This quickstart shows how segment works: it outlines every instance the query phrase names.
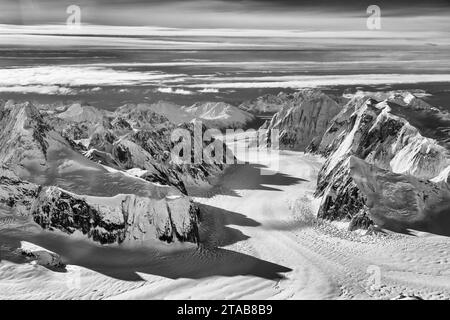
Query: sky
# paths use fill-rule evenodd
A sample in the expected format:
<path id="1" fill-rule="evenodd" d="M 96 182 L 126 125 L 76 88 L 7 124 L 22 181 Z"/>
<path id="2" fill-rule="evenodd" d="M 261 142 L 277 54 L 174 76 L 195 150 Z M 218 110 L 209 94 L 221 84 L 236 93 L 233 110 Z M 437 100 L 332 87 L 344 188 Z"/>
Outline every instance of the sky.
<path id="1" fill-rule="evenodd" d="M 72 87 L 97 84 L 114 86 L 163 83 L 162 90 L 214 90 L 246 87 L 301 86 L 336 83 L 380 83 L 409 83 L 413 81 L 432 81 L 437 73 L 441 74 L 440 82 L 450 80 L 450 0 L 340 0 L 274 1 L 262 0 L 14 0 L 0 0 L 0 61 L 1 71 L 0 91 L 71 92 Z M 381 11 L 381 29 L 374 30 L 367 28 L 367 6 L 377 4 Z M 72 5 L 79 5 L 81 23 L 77 29 L 65 22 L 72 15 L 66 11 Z M 107 59 L 102 56 L 114 56 L 117 50 L 117 58 Z M 179 54 L 182 50 L 196 52 Z M 329 78 L 319 78 L 324 74 L 329 74 Z M 159 48 L 168 51 L 159 54 Z M 230 51 L 240 52 L 237 57 Z M 24 50 L 25 48 L 50 50 Z M 234 73 L 224 75 L 232 69 Z M 214 50 L 221 52 L 215 56 Z"/>
<path id="2" fill-rule="evenodd" d="M 355 0 L 344 0 L 340 1 L 322 0 L 293 1 L 281 0 L 274 1 L 264 0 L 185 0 L 179 1 L 169 0 L 16 0 L 1 0 L 0 5 L 0 24 L 60 24 L 65 23 L 67 16 L 66 10 L 69 5 L 75 4 L 81 8 L 82 22 L 92 24 L 132 26 L 133 25 L 190 28 L 223 28 L 290 29 L 336 29 L 354 27 L 355 20 L 367 17 L 366 8 L 373 3 L 379 5 L 385 18 L 409 18 L 422 17 L 424 25 L 418 26 L 416 20 L 407 21 L 405 28 L 439 28 L 443 26 L 450 13 L 449 0 L 430 0 L 426 1 L 410 0 L 377 1 Z"/>
<path id="3" fill-rule="evenodd" d="M 88 0 L 0 0 L 0 46 L 51 46 L 55 44 L 73 46 L 112 46 L 142 48 L 172 48 L 180 46 L 187 48 L 241 48 L 250 46 L 254 48 L 300 48 L 305 41 L 312 47 L 330 46 L 340 39 L 342 45 L 352 45 L 356 42 L 368 45 L 404 45 L 415 46 L 427 43 L 447 46 L 450 42 L 450 0 L 430 0 L 426 2 L 414 0 L 378 1 L 354 0 L 340 1 L 322 0 L 293 1 L 245 0 Z M 375 3 L 381 8 L 381 30 L 369 30 L 366 23 L 369 15 L 366 11 L 368 6 Z M 81 29 L 67 28 L 66 22 L 69 17 L 67 8 L 74 4 L 80 7 Z M 269 41 L 260 41 L 265 37 Z"/>

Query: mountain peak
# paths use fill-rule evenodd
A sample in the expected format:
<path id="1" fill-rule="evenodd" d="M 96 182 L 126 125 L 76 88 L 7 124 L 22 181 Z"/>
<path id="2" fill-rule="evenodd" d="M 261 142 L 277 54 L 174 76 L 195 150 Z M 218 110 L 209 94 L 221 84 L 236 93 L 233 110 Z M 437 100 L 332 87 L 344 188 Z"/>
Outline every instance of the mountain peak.
<path id="1" fill-rule="evenodd" d="M 46 157 L 48 145 L 46 138 L 47 134 L 50 130 L 50 126 L 45 121 L 35 106 L 29 102 L 16 103 L 10 99 L 3 107 L 0 112 L 0 125 L 2 128 L 0 135 L 0 144 L 2 152 L 0 155 L 0 163 L 9 163 L 12 167 L 24 165 L 26 163 L 32 162 L 43 163 Z"/>

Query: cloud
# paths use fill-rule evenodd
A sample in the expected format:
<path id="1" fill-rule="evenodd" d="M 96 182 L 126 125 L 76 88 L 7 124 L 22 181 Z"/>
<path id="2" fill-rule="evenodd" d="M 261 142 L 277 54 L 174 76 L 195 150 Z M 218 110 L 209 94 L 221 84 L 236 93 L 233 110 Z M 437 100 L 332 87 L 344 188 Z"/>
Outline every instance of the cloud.
<path id="1" fill-rule="evenodd" d="M 192 95 L 193 93 L 193 92 L 188 90 L 182 89 L 179 88 L 175 89 L 168 87 L 164 87 L 162 88 L 158 88 L 157 91 L 163 93 L 173 94 L 186 95 Z"/>
<path id="2" fill-rule="evenodd" d="M 261 77 L 247 78 L 235 81 L 224 81 L 218 78 L 209 83 L 200 83 L 184 85 L 189 88 L 220 89 L 267 88 L 307 88 L 322 87 L 342 85 L 374 85 L 397 84 L 429 83 L 446 82 L 450 82 L 450 74 L 348 74 L 346 75 L 329 75 L 307 76 L 271 77 L 269 79 Z"/>
<path id="3" fill-rule="evenodd" d="M 75 91 L 69 88 L 57 86 L 45 85 L 31 85 L 27 86 L 19 85 L 12 86 L 0 87 L 0 92 L 9 93 L 18 93 L 23 94 L 34 93 L 48 95 L 72 95 L 76 93 Z"/>
<path id="4" fill-rule="evenodd" d="M 275 75 L 277 74 L 255 76 L 237 75 L 232 76 L 216 75 L 190 75 L 178 73 L 173 74 L 154 71 L 146 71 L 146 67 L 139 71 L 134 71 L 101 67 L 94 67 L 87 65 L 67 66 L 45 66 L 21 68 L 8 68 L 0 69 L 0 92 L 29 93 L 71 95 L 83 92 L 95 92 L 100 89 L 117 88 L 124 90 L 131 87 L 141 88 L 144 86 L 157 92 L 182 95 L 191 95 L 196 91 L 200 93 L 215 93 L 222 89 L 263 88 L 297 88 L 322 87 L 340 85 L 374 85 L 397 84 L 408 84 L 424 82 L 450 82 L 450 74 L 429 74 L 425 73 L 383 74 L 376 73 L 362 74 L 295 75 Z"/>
<path id="5" fill-rule="evenodd" d="M 69 95 L 85 91 L 82 87 L 89 87 L 90 92 L 99 91 L 100 88 L 109 87 L 123 87 L 139 85 L 158 85 L 166 80 L 184 77 L 186 75 L 180 74 L 167 74 L 159 72 L 143 71 L 133 71 L 115 70 L 111 68 L 105 68 L 86 66 L 40 66 L 38 67 L 12 68 L 0 69 L 0 92 L 49 94 L 58 95 Z M 175 94 L 181 92 L 177 87 Z"/>
<path id="6" fill-rule="evenodd" d="M 196 90 L 200 93 L 218 93 L 219 91 L 218 89 L 212 88 L 204 88 L 200 90 Z"/>
<path id="7" fill-rule="evenodd" d="M 40 66 L 36 67 L 10 68 L 0 69 L 0 87 L 6 87 L 19 85 L 24 86 L 46 85 L 51 86 L 55 85 L 71 87 L 86 86 L 109 86 L 132 85 L 146 83 L 153 83 L 172 78 L 183 76 L 183 74 L 167 74 L 159 72 L 144 72 L 116 70 L 109 68 L 104 68 L 76 66 Z"/>

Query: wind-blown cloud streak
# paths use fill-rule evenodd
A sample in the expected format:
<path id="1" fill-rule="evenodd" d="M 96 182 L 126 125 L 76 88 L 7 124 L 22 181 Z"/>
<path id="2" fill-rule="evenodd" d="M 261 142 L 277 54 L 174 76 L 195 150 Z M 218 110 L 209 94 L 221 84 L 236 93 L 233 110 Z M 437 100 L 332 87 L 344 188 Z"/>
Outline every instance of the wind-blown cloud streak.
<path id="1" fill-rule="evenodd" d="M 418 31 L 414 30 L 401 32 L 385 30 L 373 31 L 365 29 L 349 31 L 325 31 L 321 30 L 309 31 L 294 30 L 232 29 L 183 29 L 152 27 L 144 27 L 84 25 L 79 29 L 70 29 L 63 25 L 25 26 L 0 25 L 0 46 L 7 47 L 34 48 L 38 47 L 49 48 L 55 47 L 64 48 L 73 47 L 96 48 L 106 47 L 117 48 L 168 49 L 196 50 L 209 49 L 268 49 L 273 50 L 317 48 L 347 48 L 359 46 L 397 47 L 418 46 L 423 47 L 429 45 L 444 47 L 450 46 L 450 32 L 422 30 Z"/>

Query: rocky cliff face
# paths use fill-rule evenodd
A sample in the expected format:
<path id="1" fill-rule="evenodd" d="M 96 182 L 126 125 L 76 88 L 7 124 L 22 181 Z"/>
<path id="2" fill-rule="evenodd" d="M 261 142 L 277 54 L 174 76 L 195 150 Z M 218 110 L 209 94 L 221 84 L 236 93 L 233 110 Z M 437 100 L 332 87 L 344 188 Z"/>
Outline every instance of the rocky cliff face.
<path id="1" fill-rule="evenodd" d="M 279 139 L 281 147 L 298 150 L 304 150 L 307 145 L 314 139 L 320 139 L 335 115 L 337 115 L 341 108 L 336 102 L 322 92 L 314 90 L 306 90 L 294 94 L 290 102 L 284 106 L 281 110 L 274 115 L 268 126 L 264 127 L 269 130 L 278 129 L 280 134 Z"/>
<path id="2" fill-rule="evenodd" d="M 319 174 L 316 195 L 323 197 L 318 216 L 331 220 L 342 219 L 351 219 L 351 228 L 366 227 L 374 222 L 379 225 L 386 225 L 398 229 L 407 226 L 422 226 L 431 224 L 428 220 L 434 215 L 439 215 L 440 220 L 445 201 L 448 201 L 448 187 L 447 183 L 450 160 L 448 150 L 437 141 L 422 135 L 420 131 L 403 118 L 394 114 L 392 110 L 399 107 L 390 98 L 379 102 L 370 97 L 358 96 L 351 100 L 334 119 L 322 138 L 313 141 L 307 149 L 328 157 Z M 426 108 L 426 104 L 411 98 L 406 100 L 413 103 L 412 108 Z M 407 103 L 402 107 L 408 107 Z"/>
<path id="3" fill-rule="evenodd" d="M 90 197 L 80 197 L 55 187 L 42 188 L 32 206 L 33 220 L 45 229 L 52 230 L 56 229 L 69 234 L 79 233 L 101 244 L 120 244 L 125 242 L 142 243 L 160 240 L 168 242 L 181 241 L 198 242 L 198 209 L 188 198 L 180 196 L 174 196 L 158 199 L 139 197 L 135 195 L 118 195 L 112 198 Z"/>
<path id="4" fill-rule="evenodd" d="M 13 209 L 15 215 L 20 216 L 29 216 L 34 200 L 37 196 L 40 188 L 35 184 L 22 180 L 13 172 L 3 168 L 0 171 L 0 204 L 9 209 Z"/>
<path id="5" fill-rule="evenodd" d="M 24 181 L 10 175 L 3 175 L 0 179 L 0 204 L 10 208 L 15 216 L 30 217 L 44 229 L 52 231 L 58 230 L 68 234 L 79 234 L 102 244 L 143 243 L 159 240 L 168 242 L 185 241 L 197 243 L 199 239 L 198 234 L 199 212 L 198 207 L 187 198 L 181 195 L 169 195 L 159 198 L 142 197 L 134 195 L 119 195 L 112 197 L 102 197 L 80 196 L 54 186 L 44 187 Z"/>
<path id="6" fill-rule="evenodd" d="M 121 166 L 122 155 L 117 156 L 118 160 L 113 156 L 116 145 L 117 133 L 128 131 L 131 127 L 124 123 L 124 119 L 115 118 L 110 120 L 108 115 L 78 106 L 65 112 L 62 117 L 52 115 L 50 118 L 43 117 L 37 109 L 29 103 L 16 104 L 10 101 L 0 107 L 0 123 L 9 130 L 7 135 L 5 131 L 0 135 L 1 155 L 0 161 L 0 205 L 17 216 L 30 217 L 43 228 L 51 230 L 59 230 L 69 234 L 79 234 L 103 244 L 108 243 L 143 242 L 159 240 L 168 242 L 179 241 L 198 242 L 198 209 L 188 198 L 170 184 L 180 183 L 177 175 L 172 183 L 167 181 L 171 178 L 164 175 L 162 147 L 154 147 L 159 143 L 165 145 L 165 141 L 158 141 L 160 136 L 151 134 L 145 142 L 150 146 L 150 139 L 155 141 L 150 147 L 155 153 L 147 153 L 151 160 L 162 169 L 155 168 L 161 180 L 157 184 L 135 177 L 125 171 L 108 169 L 82 156 L 79 152 L 85 151 L 85 145 L 93 144 L 103 151 L 86 152 L 86 156 L 96 160 L 109 159 L 109 165 Z M 96 188 L 102 188 L 103 184 L 111 186 L 110 192 L 95 192 Z M 89 130 L 71 130 L 81 123 Z M 82 196 L 75 194 L 74 190 L 90 195 Z M 137 190 L 129 194 L 119 192 Z M 110 196 L 92 196 L 106 193 Z M 143 133 L 132 129 L 130 133 Z"/>

